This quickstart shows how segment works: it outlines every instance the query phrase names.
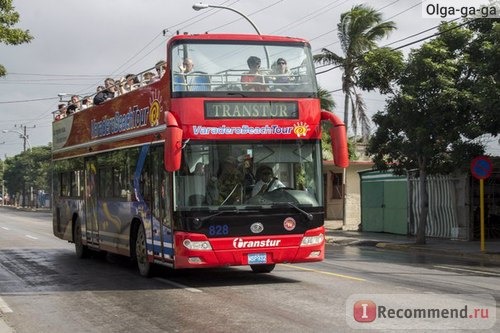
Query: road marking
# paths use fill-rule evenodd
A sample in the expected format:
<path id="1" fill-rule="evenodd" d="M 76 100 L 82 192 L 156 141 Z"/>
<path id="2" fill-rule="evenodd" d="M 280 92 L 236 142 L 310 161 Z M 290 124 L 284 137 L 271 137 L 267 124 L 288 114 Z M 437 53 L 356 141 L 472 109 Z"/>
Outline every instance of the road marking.
<path id="1" fill-rule="evenodd" d="M 38 240 L 38 238 L 30 235 L 25 235 L 25 237 L 35 240 Z"/>
<path id="2" fill-rule="evenodd" d="M 12 310 L 2 298 L 0 296 L 0 312 L 5 313 L 10 313 L 14 312 Z"/>
<path id="3" fill-rule="evenodd" d="M 191 292 L 196 293 L 202 293 L 202 290 L 195 288 L 189 287 L 185 285 L 169 280 L 162 278 L 153 278 L 156 280 L 163 283 L 179 288 L 184 289 Z"/>
<path id="4" fill-rule="evenodd" d="M 352 280 L 361 281 L 367 281 L 364 279 L 351 276 L 335 273 L 320 270 L 305 268 L 301 267 L 290 264 L 285 264 L 288 266 L 299 269 L 312 272 L 339 277 L 348 279 Z"/>
<path id="5" fill-rule="evenodd" d="M 500 274 L 492 272 L 479 270 L 469 269 L 455 267 L 451 266 L 441 265 L 434 265 L 433 267 L 446 269 L 451 270 L 462 271 L 472 273 L 482 274 L 483 275 L 500 276 Z"/>
<path id="6" fill-rule="evenodd" d="M 0 227 L 5 230 L 11 230 L 7 227 Z"/>

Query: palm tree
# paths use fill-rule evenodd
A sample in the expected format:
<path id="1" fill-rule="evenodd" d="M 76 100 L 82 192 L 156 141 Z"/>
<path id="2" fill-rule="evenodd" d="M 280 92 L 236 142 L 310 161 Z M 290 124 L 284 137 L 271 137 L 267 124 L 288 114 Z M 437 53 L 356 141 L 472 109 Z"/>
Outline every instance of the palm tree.
<path id="1" fill-rule="evenodd" d="M 314 56 L 315 63 L 333 64 L 343 68 L 342 89 L 345 95 L 344 112 L 344 122 L 347 128 L 349 112 L 349 105 L 351 105 L 352 113 L 352 126 L 354 134 L 356 136 L 358 125 L 358 120 L 361 124 L 362 134 L 365 139 L 370 131 L 369 119 L 366 114 L 366 106 L 360 94 L 356 91 L 357 73 L 357 69 L 362 63 L 364 53 L 372 49 L 377 47 L 376 42 L 385 37 L 396 28 L 393 21 L 382 22 L 382 17 L 381 13 L 370 7 L 363 5 L 357 5 L 347 12 L 341 14 L 340 21 L 337 26 L 338 28 L 338 34 L 343 52 L 343 57 L 325 48 L 322 49 L 322 53 Z"/>
<path id="2" fill-rule="evenodd" d="M 318 87 L 318 96 L 320 100 L 320 104 L 322 109 L 330 111 L 332 111 L 335 106 L 335 103 L 330 92 L 327 90 L 320 87 Z"/>

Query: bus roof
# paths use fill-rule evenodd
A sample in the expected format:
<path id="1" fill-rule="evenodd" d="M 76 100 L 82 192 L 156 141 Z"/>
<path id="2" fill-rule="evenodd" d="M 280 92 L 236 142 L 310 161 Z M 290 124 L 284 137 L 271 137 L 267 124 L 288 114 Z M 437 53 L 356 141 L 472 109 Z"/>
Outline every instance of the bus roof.
<path id="1" fill-rule="evenodd" d="M 175 36 L 170 39 L 170 43 L 174 43 L 183 40 L 213 40 L 236 41 L 252 41 L 275 42 L 285 42 L 304 43 L 308 45 L 310 44 L 305 39 L 293 37 L 284 36 L 268 35 L 246 34 L 181 34 Z"/>

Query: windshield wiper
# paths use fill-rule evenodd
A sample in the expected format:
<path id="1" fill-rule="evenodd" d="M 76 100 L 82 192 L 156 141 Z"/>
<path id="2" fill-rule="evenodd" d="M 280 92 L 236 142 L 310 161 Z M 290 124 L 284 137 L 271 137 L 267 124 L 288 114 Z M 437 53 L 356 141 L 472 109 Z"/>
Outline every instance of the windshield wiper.
<path id="1" fill-rule="evenodd" d="M 230 207 L 219 207 L 219 209 L 224 208 L 224 209 L 210 215 L 202 217 L 195 217 L 193 220 L 193 224 L 196 229 L 198 229 L 202 227 L 203 223 L 217 216 L 227 213 L 232 213 L 239 214 L 243 212 L 246 213 L 257 213 L 261 211 L 255 208 L 255 206 L 251 206 L 252 209 L 248 210 L 248 209 L 241 210 L 237 208 L 235 208 L 227 209 Z"/>
<path id="2" fill-rule="evenodd" d="M 309 213 L 298 207 L 298 206 L 291 202 L 285 202 L 287 203 L 282 203 L 284 204 L 295 209 L 305 216 L 309 221 L 312 221 L 313 219 L 313 214 Z M 282 206 L 280 205 L 274 204 L 273 206 Z"/>
<path id="3" fill-rule="evenodd" d="M 197 229 L 201 228 L 204 222 L 209 220 L 213 218 L 222 214 L 230 212 L 233 213 L 239 213 L 239 210 L 235 208 L 236 209 L 227 209 L 219 211 L 218 212 L 207 216 L 201 217 L 195 217 L 193 220 L 193 226 Z"/>

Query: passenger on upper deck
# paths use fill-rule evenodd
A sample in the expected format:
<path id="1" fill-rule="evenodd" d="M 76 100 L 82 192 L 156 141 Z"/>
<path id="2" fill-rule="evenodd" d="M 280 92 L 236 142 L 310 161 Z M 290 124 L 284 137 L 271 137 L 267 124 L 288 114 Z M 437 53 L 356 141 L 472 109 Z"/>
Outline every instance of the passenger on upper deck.
<path id="1" fill-rule="evenodd" d="M 260 73 L 259 69 L 261 64 L 261 59 L 255 56 L 250 56 L 247 61 L 248 66 L 250 70 L 241 77 L 241 82 L 243 90 L 256 91 L 261 92 L 265 91 L 269 91 L 269 89 L 265 84 L 264 76 Z"/>
<path id="2" fill-rule="evenodd" d="M 82 99 L 82 110 L 86 109 L 92 106 L 92 100 L 90 96 L 87 96 Z"/>
<path id="3" fill-rule="evenodd" d="M 275 84 L 273 90 L 276 91 L 286 91 L 290 90 L 290 86 L 288 85 L 292 80 L 290 73 L 288 69 L 286 60 L 282 58 L 278 58 L 275 64 L 271 75 L 268 79 Z"/>
<path id="4" fill-rule="evenodd" d="M 155 81 L 154 79 L 154 75 L 153 73 L 148 71 L 142 74 L 142 86 L 147 85 Z"/>
<path id="5" fill-rule="evenodd" d="M 55 120 L 59 120 L 65 118 L 67 116 L 66 111 L 66 104 L 62 103 L 58 105 L 58 111 L 56 115 L 55 116 Z"/>
<path id="6" fill-rule="evenodd" d="M 99 105 L 110 99 L 114 98 L 117 94 L 116 90 L 115 81 L 111 78 L 107 78 L 104 82 L 105 89 L 104 89 L 100 91 L 94 96 L 94 100 L 93 101 L 94 105 Z"/>
<path id="7" fill-rule="evenodd" d="M 194 65 L 193 61 L 189 58 L 185 58 L 183 61 L 182 65 L 179 66 L 180 69 L 183 74 L 188 74 L 193 71 Z"/>
<path id="8" fill-rule="evenodd" d="M 155 65 L 155 69 L 157 73 L 158 78 L 161 78 L 165 72 L 166 68 L 166 62 L 163 60 L 159 60 Z"/>
<path id="9" fill-rule="evenodd" d="M 68 103 L 67 112 L 66 112 L 68 115 L 81 110 L 81 103 L 78 95 L 72 95 L 70 100 Z"/>
<path id="10" fill-rule="evenodd" d="M 188 58 L 184 58 L 182 64 L 179 65 L 180 73 L 175 74 L 174 77 L 174 91 L 186 91 L 190 90 L 189 88 L 192 83 L 193 82 L 191 82 L 193 78 L 188 75 L 193 71 L 194 65 L 192 59 Z"/>
<path id="11" fill-rule="evenodd" d="M 122 84 L 120 86 L 120 93 L 123 94 L 127 93 L 136 89 L 139 87 L 139 82 L 135 74 L 127 74 L 124 79 Z"/>

